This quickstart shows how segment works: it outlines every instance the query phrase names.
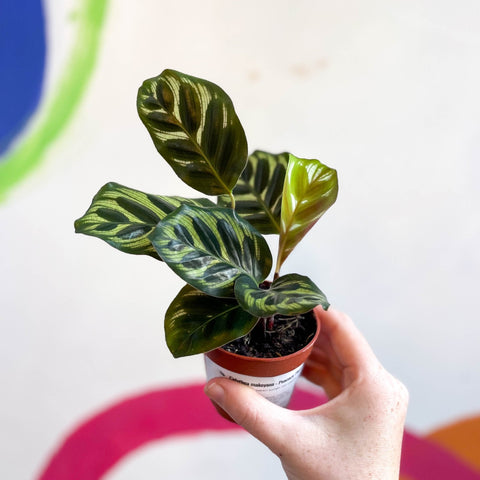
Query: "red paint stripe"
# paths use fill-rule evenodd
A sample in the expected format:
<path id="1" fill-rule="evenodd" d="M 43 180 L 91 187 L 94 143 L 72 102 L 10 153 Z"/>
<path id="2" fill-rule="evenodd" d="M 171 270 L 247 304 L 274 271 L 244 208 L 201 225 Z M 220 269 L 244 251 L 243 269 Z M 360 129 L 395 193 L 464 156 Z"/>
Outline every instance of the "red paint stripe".
<path id="1" fill-rule="evenodd" d="M 146 443 L 167 438 L 172 435 L 193 435 L 208 431 L 225 431 L 239 429 L 237 425 L 225 420 L 218 415 L 203 392 L 203 384 L 195 384 L 181 387 L 158 390 L 136 396 L 115 404 L 89 419 L 68 435 L 49 460 L 38 480 L 71 480 L 73 475 L 76 480 L 98 480 L 114 465 L 127 454 Z M 416 480 L 478 480 L 480 476 L 462 463 L 447 451 L 427 441 L 406 432 L 404 440 L 402 463 L 402 473 L 408 475 Z M 297 389 L 292 399 L 292 409 L 311 408 L 325 401 L 325 397 L 310 391 Z"/>

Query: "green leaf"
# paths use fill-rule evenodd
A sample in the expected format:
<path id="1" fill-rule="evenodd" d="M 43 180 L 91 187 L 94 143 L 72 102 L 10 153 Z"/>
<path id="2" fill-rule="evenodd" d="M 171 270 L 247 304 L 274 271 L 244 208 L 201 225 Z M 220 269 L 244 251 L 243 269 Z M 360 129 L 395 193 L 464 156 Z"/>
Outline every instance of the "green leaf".
<path id="1" fill-rule="evenodd" d="M 279 250 L 276 270 L 277 274 L 282 264 L 294 248 L 319 219 L 336 201 L 338 189 L 337 171 L 316 160 L 301 159 L 290 154 L 282 197 L 281 218 L 281 228 L 279 242 Z"/>
<path id="2" fill-rule="evenodd" d="M 260 317 L 268 317 L 276 314 L 289 315 L 293 315 L 308 312 L 319 304 L 326 310 L 329 304 L 325 296 L 318 288 L 308 277 L 296 274 L 288 274 L 274 280 L 269 289 L 261 289 L 248 275 L 243 275 L 238 278 L 235 284 L 235 295 L 241 307 L 253 315 Z"/>
<path id="3" fill-rule="evenodd" d="M 233 191 L 236 203 L 235 210 L 263 234 L 280 233 L 280 218 L 282 193 L 288 160 L 288 153 L 272 154 L 257 150 L 249 156 L 247 164 L 238 181 Z M 225 195 L 219 198 L 219 205 L 229 205 L 231 199 Z"/>
<path id="4" fill-rule="evenodd" d="M 178 197 L 160 196 L 146 193 L 126 187 L 116 183 L 110 182 L 103 186 L 95 196 L 88 210 L 82 217 L 75 221 L 75 231 L 102 239 L 112 246 L 126 253 L 148 255 L 159 258 L 148 237 L 159 221 L 183 204 L 195 205 L 207 207 L 215 205 L 208 199 L 189 199 Z"/>
<path id="5" fill-rule="evenodd" d="M 170 165 L 181 179 L 190 186 L 208 195 L 229 194 L 233 188 L 246 163 L 248 154 L 246 137 L 231 100 L 221 88 L 211 82 L 172 70 L 165 70 L 159 76 L 146 80 L 138 90 L 137 107 L 140 118 L 146 127 L 158 151 Z"/>
<path id="6" fill-rule="evenodd" d="M 165 331 L 167 344 L 174 357 L 178 357 L 207 352 L 247 334 L 254 326 L 258 319 L 243 310 L 234 299 L 212 297 L 197 290 L 190 285 L 186 285 L 179 293 L 168 308 L 165 318 Z"/>
<path id="7" fill-rule="evenodd" d="M 160 222 L 151 235 L 150 240 L 160 256 L 178 275 L 188 283 L 207 294 L 220 297 L 233 297 L 234 282 L 239 275 L 246 274 L 259 282 L 263 281 L 270 271 L 272 262 L 270 250 L 264 238 L 247 222 L 230 209 L 217 207 L 211 208 L 203 208 L 184 205 Z"/>

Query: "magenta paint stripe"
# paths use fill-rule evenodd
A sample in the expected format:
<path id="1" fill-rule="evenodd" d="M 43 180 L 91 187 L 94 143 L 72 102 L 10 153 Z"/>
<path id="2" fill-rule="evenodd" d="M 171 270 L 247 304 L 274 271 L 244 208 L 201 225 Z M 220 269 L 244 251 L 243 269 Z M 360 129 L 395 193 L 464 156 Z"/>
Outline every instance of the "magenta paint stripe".
<path id="1" fill-rule="evenodd" d="M 447 450 L 425 439 L 416 436 L 411 433 L 405 432 L 402 453 L 401 473 L 409 476 L 417 480 L 480 480 L 480 474 L 475 471 Z"/>
<path id="2" fill-rule="evenodd" d="M 171 435 L 189 435 L 210 430 L 230 430 L 238 427 L 222 419 L 210 404 L 200 385 L 192 385 L 183 387 L 159 390 L 128 399 L 108 408 L 84 423 L 67 437 L 63 443 L 56 451 L 39 477 L 39 480 L 71 480 L 74 471 L 77 480 L 97 480 L 124 456 L 142 445 L 155 440 L 163 439 Z"/>
<path id="3" fill-rule="evenodd" d="M 173 388 L 168 388 L 141 394 L 112 405 L 83 423 L 66 437 L 53 454 L 37 479 L 42 480 L 98 480 L 123 457 L 141 446 L 153 441 L 163 440 L 173 435 L 194 435 L 209 431 L 224 431 L 239 430 L 238 426 L 221 418 L 210 403 L 203 391 L 203 383 Z M 479 480 L 479 475 L 462 463 L 447 451 L 427 441 L 406 432 L 404 439 L 402 462 L 402 472 L 417 480 Z M 310 391 L 296 389 L 292 401 L 292 409 L 304 409 L 311 408 L 324 402 L 325 397 Z"/>

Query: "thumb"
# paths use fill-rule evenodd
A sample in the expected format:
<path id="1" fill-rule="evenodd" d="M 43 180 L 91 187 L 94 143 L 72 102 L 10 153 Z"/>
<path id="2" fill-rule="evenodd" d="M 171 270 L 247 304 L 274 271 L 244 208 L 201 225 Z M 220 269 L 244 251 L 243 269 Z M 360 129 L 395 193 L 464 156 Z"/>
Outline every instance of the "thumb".
<path id="1" fill-rule="evenodd" d="M 291 412 L 272 403 L 251 388 L 234 381 L 223 378 L 214 378 L 208 382 L 205 388 L 206 395 L 229 415 L 238 424 L 263 443 L 277 455 L 281 452 L 283 446 L 288 441 L 288 427 L 291 423 Z"/>

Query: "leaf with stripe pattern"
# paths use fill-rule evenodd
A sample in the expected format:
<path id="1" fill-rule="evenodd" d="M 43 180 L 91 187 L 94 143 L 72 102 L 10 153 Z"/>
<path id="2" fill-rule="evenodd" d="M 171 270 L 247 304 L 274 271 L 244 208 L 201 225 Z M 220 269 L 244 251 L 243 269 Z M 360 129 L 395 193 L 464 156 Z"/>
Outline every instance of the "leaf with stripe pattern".
<path id="1" fill-rule="evenodd" d="M 249 156 L 247 164 L 238 181 L 233 191 L 236 203 L 235 210 L 263 234 L 278 234 L 280 230 L 280 217 L 283 186 L 289 157 L 289 153 L 273 154 L 257 150 Z M 231 199 L 226 194 L 219 198 L 219 204 L 223 206 L 229 205 Z"/>
<path id="2" fill-rule="evenodd" d="M 110 182 L 103 186 L 95 196 L 88 210 L 82 217 L 75 221 L 75 231 L 102 239 L 115 248 L 127 253 L 149 255 L 155 258 L 159 258 L 148 237 L 154 229 L 158 222 L 183 204 L 187 204 L 207 207 L 215 205 L 208 199 L 189 199 L 173 196 L 161 196 L 145 193 L 116 183 Z"/>
<path id="3" fill-rule="evenodd" d="M 212 82 L 167 69 L 159 76 L 146 80 L 138 90 L 137 105 L 138 112 L 158 151 L 170 165 L 181 179 L 191 187 L 208 195 L 230 194 L 246 164 L 248 155 L 247 142 L 243 128 L 236 114 L 231 100 L 223 90 Z"/>
<path id="4" fill-rule="evenodd" d="M 158 223 L 150 238 L 151 242 L 162 259 L 185 281 L 203 292 L 218 297 L 233 297 L 234 282 L 239 275 L 246 274 L 258 283 L 262 282 L 271 270 L 272 258 L 268 245 L 262 235 L 247 222 L 237 215 L 232 209 L 219 207 L 205 208 L 184 205 Z"/>
<path id="5" fill-rule="evenodd" d="M 274 280 L 269 289 L 261 289 L 248 275 L 241 275 L 235 283 L 235 295 L 241 307 L 253 315 L 259 317 L 269 317 L 276 314 L 289 315 L 294 315 L 304 313 L 309 311 L 318 305 L 322 305 L 325 310 L 328 309 L 329 304 L 325 296 L 313 282 L 308 277 L 296 274 L 288 274 Z"/>
<path id="6" fill-rule="evenodd" d="M 336 201 L 338 189 L 337 171 L 316 160 L 302 159 L 290 154 L 282 197 L 281 218 L 281 226 L 276 273 L 278 273 L 282 264 L 299 242 L 320 218 Z"/>
<path id="7" fill-rule="evenodd" d="M 247 334 L 255 325 L 258 319 L 242 309 L 235 299 L 212 297 L 187 284 L 179 293 L 169 306 L 165 316 L 165 332 L 167 344 L 174 357 L 180 357 L 210 351 Z"/>

